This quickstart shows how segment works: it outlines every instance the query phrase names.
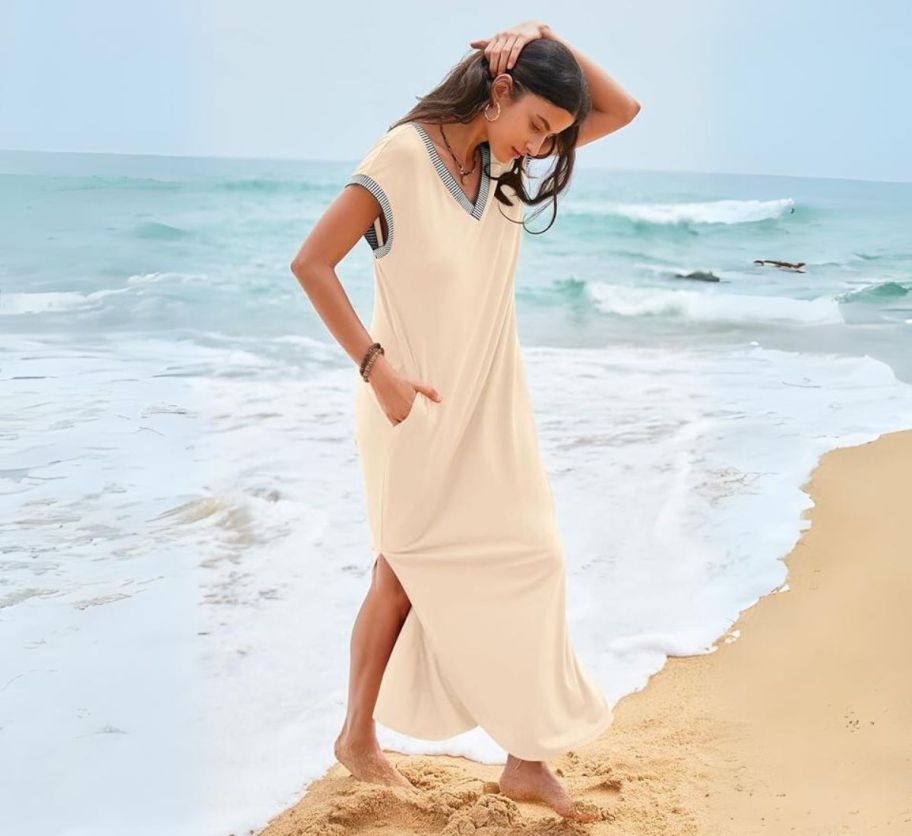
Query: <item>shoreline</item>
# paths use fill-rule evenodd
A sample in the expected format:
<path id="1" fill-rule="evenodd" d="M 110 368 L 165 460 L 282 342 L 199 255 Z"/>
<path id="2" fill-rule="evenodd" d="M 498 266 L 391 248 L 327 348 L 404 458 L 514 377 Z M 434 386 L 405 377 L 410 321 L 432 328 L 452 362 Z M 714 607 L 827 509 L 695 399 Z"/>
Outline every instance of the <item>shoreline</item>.
<path id="1" fill-rule="evenodd" d="M 912 491 L 912 430 L 901 430 L 853 447 L 839 447 L 824 454 L 802 487 L 815 504 L 801 515 L 812 522 L 786 557 L 787 582 L 745 609 L 710 654 L 669 658 L 642 688 L 614 704 L 615 723 L 597 740 L 548 762 L 576 799 L 594 802 L 604 811 L 601 822 L 569 826 L 567 832 L 598 834 L 751 834 L 912 833 L 912 673 L 902 664 L 912 644 L 912 526 L 905 499 Z M 442 755 L 408 756 L 389 751 L 390 759 L 423 791 L 417 800 L 396 789 L 358 783 L 338 762 L 309 786 L 297 804 L 275 817 L 260 833 L 264 836 L 295 834 L 503 834 L 539 830 L 559 817 L 543 805 L 513 802 L 498 794 L 495 782 L 503 766 Z"/>

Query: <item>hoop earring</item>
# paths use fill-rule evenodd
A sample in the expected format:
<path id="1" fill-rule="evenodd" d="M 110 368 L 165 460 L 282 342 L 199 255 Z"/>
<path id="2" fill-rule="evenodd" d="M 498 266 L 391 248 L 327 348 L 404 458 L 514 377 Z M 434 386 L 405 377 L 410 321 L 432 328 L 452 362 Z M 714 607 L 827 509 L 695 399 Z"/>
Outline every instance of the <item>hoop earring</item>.
<path id="1" fill-rule="evenodd" d="M 496 102 L 497 112 L 497 116 L 492 119 L 487 115 L 487 111 L 490 106 L 490 104 L 487 105 L 484 110 L 484 114 L 485 118 L 489 121 L 496 121 L 500 117 L 501 113 L 501 106 L 499 102 Z"/>

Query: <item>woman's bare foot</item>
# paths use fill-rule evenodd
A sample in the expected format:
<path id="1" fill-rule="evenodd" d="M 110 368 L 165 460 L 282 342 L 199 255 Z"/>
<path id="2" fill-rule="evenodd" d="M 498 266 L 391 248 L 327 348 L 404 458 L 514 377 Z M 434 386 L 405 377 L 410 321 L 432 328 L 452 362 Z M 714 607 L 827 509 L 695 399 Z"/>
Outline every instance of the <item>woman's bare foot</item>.
<path id="1" fill-rule="evenodd" d="M 416 790 L 415 786 L 391 764 L 383 753 L 375 739 L 355 740 L 342 731 L 334 743 L 334 754 L 337 759 L 355 778 L 367 782 Z"/>
<path id="2" fill-rule="evenodd" d="M 509 755 L 504 770 L 499 779 L 500 792 L 515 801 L 542 801 L 565 818 L 584 823 L 588 823 L 598 818 L 597 814 L 580 810 L 563 786 L 551 772 L 544 761 L 524 761 Z"/>

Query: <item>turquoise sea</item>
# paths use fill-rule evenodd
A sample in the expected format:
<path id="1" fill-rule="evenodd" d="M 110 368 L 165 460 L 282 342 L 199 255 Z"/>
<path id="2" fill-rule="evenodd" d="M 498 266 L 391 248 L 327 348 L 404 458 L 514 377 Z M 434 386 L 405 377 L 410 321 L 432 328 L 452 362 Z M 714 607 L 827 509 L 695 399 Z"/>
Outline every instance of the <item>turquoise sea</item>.
<path id="1" fill-rule="evenodd" d="M 344 717 L 350 628 L 370 581 L 371 557 L 351 415 L 358 372 L 315 313 L 288 266 L 309 229 L 339 190 L 356 163 L 2 152 L 0 169 L 0 758 L 17 767 L 0 782 L 0 831 L 19 834 L 223 834 L 261 827 L 332 763 L 332 740 Z M 912 425 L 912 184 L 744 175 L 600 170 L 579 164 L 549 232 L 524 235 L 516 284 L 518 320 L 543 454 L 552 482 L 567 559 L 570 630 L 581 658 L 612 702 L 641 687 L 668 657 L 704 653 L 759 596 L 787 588 L 784 558 L 806 526 L 804 483 L 822 453 Z M 416 742 L 381 727 L 381 744 L 407 752 L 449 752 L 496 762 L 504 755 L 480 729 L 442 743 Z M 364 324 L 370 322 L 373 258 L 363 238 L 336 270 Z M 802 273 L 754 263 L 754 259 L 806 262 Z M 55 786 L 53 808 L 33 788 Z M 538 231 L 551 219 L 548 210 L 527 225 Z"/>

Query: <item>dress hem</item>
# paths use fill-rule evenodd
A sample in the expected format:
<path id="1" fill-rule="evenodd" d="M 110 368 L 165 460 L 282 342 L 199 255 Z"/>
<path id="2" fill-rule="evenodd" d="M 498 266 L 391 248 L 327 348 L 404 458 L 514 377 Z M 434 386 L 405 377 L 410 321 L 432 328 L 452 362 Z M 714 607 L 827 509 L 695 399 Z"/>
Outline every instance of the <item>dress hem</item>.
<path id="1" fill-rule="evenodd" d="M 613 724 L 615 718 L 613 709 L 609 708 L 607 716 L 594 729 L 578 738 L 573 743 L 556 749 L 546 748 L 539 748 L 534 750 L 518 749 L 514 747 L 509 748 L 498 741 L 480 722 L 456 732 L 438 736 L 432 736 L 425 734 L 419 735 L 400 726 L 392 725 L 375 714 L 373 719 L 388 729 L 420 741 L 433 742 L 439 742 L 467 732 L 479 727 L 502 749 L 507 753 L 522 760 L 531 761 L 546 761 L 562 756 L 568 752 L 592 742 L 596 739 Z"/>

